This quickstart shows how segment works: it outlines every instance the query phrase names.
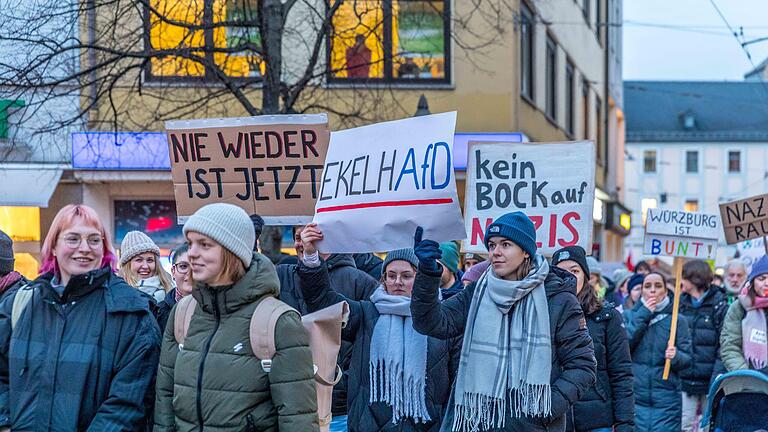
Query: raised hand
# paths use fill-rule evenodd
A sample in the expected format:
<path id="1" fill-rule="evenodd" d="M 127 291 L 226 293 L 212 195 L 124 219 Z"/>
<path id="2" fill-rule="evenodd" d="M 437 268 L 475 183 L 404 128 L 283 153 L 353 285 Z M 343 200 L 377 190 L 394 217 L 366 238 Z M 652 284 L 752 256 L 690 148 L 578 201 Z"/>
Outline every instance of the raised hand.
<path id="1" fill-rule="evenodd" d="M 323 234 L 321 230 L 316 223 L 310 223 L 304 227 L 301 233 L 301 239 L 303 246 L 305 255 L 312 255 L 317 252 L 316 242 L 323 239 Z"/>
<path id="2" fill-rule="evenodd" d="M 433 273 L 437 272 L 439 269 L 437 262 L 442 256 L 442 254 L 438 243 L 432 240 L 427 240 L 423 239 L 423 228 L 419 226 L 416 230 L 414 237 L 414 251 L 419 261 L 419 267 L 426 271 Z"/>

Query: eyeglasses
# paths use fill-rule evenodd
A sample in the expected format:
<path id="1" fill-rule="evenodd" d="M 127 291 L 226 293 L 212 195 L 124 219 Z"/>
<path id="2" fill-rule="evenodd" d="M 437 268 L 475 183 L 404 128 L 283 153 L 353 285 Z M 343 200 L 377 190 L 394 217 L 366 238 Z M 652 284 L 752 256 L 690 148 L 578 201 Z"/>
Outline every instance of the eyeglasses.
<path id="1" fill-rule="evenodd" d="M 92 249 L 101 249 L 103 246 L 103 237 L 96 234 L 85 237 L 73 234 L 70 234 L 63 237 L 63 241 L 65 245 L 69 248 L 74 249 L 80 246 L 84 238 L 88 246 Z"/>
<path id="2" fill-rule="evenodd" d="M 411 272 L 407 272 L 399 274 L 392 272 L 387 272 L 385 276 L 387 282 L 392 283 L 396 283 L 399 278 L 402 283 L 407 283 L 415 278 L 415 274 Z"/>
<path id="3" fill-rule="evenodd" d="M 181 261 L 173 265 L 173 269 L 177 272 L 181 274 L 186 274 L 189 272 L 190 268 L 190 264 L 186 262 Z"/>

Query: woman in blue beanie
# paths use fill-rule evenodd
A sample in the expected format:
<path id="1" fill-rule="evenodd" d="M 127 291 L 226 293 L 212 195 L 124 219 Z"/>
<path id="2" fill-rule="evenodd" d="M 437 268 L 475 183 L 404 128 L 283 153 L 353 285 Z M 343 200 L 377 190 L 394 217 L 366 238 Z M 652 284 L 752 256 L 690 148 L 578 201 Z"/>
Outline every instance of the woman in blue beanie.
<path id="1" fill-rule="evenodd" d="M 548 431 L 565 429 L 566 414 L 577 400 L 594 384 L 596 367 L 593 347 L 582 311 L 576 296 L 575 279 L 569 272 L 548 265 L 544 257 L 538 254 L 533 222 L 521 212 L 507 213 L 486 228 L 485 241 L 491 265 L 479 280 L 448 300 L 441 302 L 438 295 L 441 272 L 437 263 L 441 253 L 437 242 L 422 239 L 422 229 L 418 227 L 415 237 L 415 252 L 419 259 L 419 266 L 411 302 L 411 310 L 416 331 L 432 337 L 445 339 L 463 335 L 460 363 L 451 401 L 440 431 Z"/>

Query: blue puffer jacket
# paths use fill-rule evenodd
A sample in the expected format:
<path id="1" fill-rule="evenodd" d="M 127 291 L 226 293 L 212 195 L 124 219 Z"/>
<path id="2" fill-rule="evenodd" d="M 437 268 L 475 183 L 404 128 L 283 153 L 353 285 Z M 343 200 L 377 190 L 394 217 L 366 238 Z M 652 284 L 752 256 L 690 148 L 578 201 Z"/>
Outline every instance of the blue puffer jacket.
<path id="1" fill-rule="evenodd" d="M 348 406 L 349 410 L 348 425 L 350 432 L 438 432 L 449 400 L 452 382 L 458 367 L 461 345 L 460 338 L 445 340 L 428 338 L 426 374 L 425 403 L 432 422 L 426 423 L 415 423 L 409 419 L 402 420 L 395 425 L 392 421 L 392 408 L 383 402 L 370 403 L 370 358 L 371 340 L 379 314 L 374 304 L 369 301 L 353 301 L 330 289 L 328 273 L 324 265 L 313 269 L 299 263 L 298 271 L 302 279 L 302 288 L 311 311 L 315 311 L 342 301 L 347 301 L 350 306 L 349 322 L 342 332 L 343 339 L 353 342 L 353 346 L 349 368 Z M 439 285 L 439 276 L 435 282 Z"/>
<path id="2" fill-rule="evenodd" d="M 147 298 L 105 267 L 82 275 L 72 276 L 61 298 L 51 286 L 52 274 L 44 274 L 30 284 L 34 292 L 15 327 L 11 329 L 11 318 L 14 295 L 7 297 L 0 304 L 0 425 L 10 425 L 13 430 L 38 431 L 136 431 L 145 429 L 147 414 L 144 407 L 150 406 L 154 396 L 153 381 L 159 358 L 160 334 L 156 321 L 150 312 Z"/>
<path id="3" fill-rule="evenodd" d="M 683 315 L 679 315 L 675 344 L 677 352 L 671 363 L 671 370 L 668 380 L 662 380 L 665 361 L 665 355 L 671 327 L 672 301 L 661 311 L 652 312 L 639 301 L 631 311 L 625 311 L 625 319 L 629 338 L 634 379 L 635 413 L 635 431 L 640 432 L 676 432 L 681 430 L 681 420 L 682 412 L 680 372 L 692 365 L 690 334 L 687 320 Z"/>

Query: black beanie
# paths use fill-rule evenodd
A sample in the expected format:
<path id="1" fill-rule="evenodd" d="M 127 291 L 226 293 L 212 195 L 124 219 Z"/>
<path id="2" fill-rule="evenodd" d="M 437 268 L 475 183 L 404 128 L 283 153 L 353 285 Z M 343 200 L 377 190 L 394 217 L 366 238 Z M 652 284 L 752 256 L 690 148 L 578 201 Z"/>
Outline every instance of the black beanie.
<path id="1" fill-rule="evenodd" d="M 14 262 L 13 241 L 7 234 L 0 230 L 0 275 L 4 275 L 9 273 L 14 270 Z"/>
<path id="2" fill-rule="evenodd" d="M 587 277 L 590 273 L 587 263 L 585 250 L 580 246 L 569 246 L 558 250 L 553 254 L 552 265 L 555 266 L 559 263 L 564 261 L 571 260 L 575 262 L 579 265 Z"/>

